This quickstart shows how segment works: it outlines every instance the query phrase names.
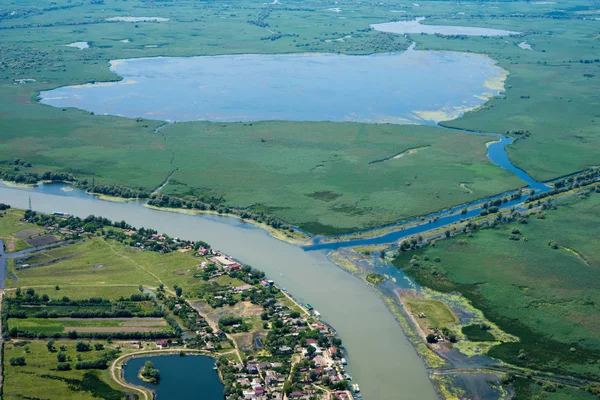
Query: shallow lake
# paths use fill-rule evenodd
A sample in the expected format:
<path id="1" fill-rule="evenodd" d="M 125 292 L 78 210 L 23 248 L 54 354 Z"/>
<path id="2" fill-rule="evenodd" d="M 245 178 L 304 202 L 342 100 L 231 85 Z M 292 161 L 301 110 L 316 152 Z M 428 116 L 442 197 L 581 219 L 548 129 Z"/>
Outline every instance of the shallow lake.
<path id="1" fill-rule="evenodd" d="M 428 34 L 455 35 L 480 36 L 507 36 L 513 34 L 518 34 L 519 32 L 504 30 L 479 27 L 458 26 L 444 25 L 426 25 L 421 23 L 426 18 L 420 17 L 410 21 L 400 21 L 377 24 L 372 24 L 371 27 L 378 31 L 401 34 L 419 34 L 423 33 Z"/>
<path id="2" fill-rule="evenodd" d="M 426 123 L 440 119 L 440 112 L 449 119 L 455 118 L 468 109 L 483 104 L 489 96 L 498 94 L 502 89 L 503 69 L 495 65 L 495 61 L 483 55 L 453 52 L 419 51 L 410 49 L 404 52 L 358 56 L 330 54 L 230 55 L 177 58 L 165 57 L 117 60 L 111 62 L 111 70 L 124 78 L 120 82 L 79 85 L 59 88 L 41 93 L 41 103 L 59 107 L 74 107 L 100 114 L 104 114 L 172 121 L 210 120 L 223 122 L 268 120 L 381 122 L 400 123 Z"/>
<path id="3" fill-rule="evenodd" d="M 223 400 L 224 389 L 217 372 L 213 370 L 214 360 L 207 356 L 190 355 L 183 357 L 176 355 L 163 355 L 129 359 L 124 369 L 124 378 L 128 383 L 149 388 L 155 391 L 157 400 L 195 399 L 212 400 Z M 156 385 L 145 382 L 138 377 L 139 371 L 147 361 L 151 361 L 160 372 L 160 381 Z"/>

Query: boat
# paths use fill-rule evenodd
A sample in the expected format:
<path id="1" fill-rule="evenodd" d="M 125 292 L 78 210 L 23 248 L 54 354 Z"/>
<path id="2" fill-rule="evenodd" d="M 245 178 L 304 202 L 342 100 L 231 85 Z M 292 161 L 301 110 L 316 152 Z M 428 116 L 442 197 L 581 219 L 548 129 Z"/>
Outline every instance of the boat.
<path id="1" fill-rule="evenodd" d="M 352 378 L 349 374 L 345 374 L 345 379 L 349 381 L 353 380 L 352 379 Z"/>
<path id="2" fill-rule="evenodd" d="M 322 315 L 316 310 L 314 310 L 313 313 L 316 317 L 320 317 Z"/>
<path id="3" fill-rule="evenodd" d="M 344 358 L 342 358 L 341 361 L 342 365 L 347 365 L 347 360 Z"/>
<path id="4" fill-rule="evenodd" d="M 353 392 L 355 393 L 359 393 L 360 391 L 359 385 L 357 384 L 353 384 L 352 387 Z"/>
<path id="5" fill-rule="evenodd" d="M 311 311 L 313 309 L 312 305 L 307 303 L 306 306 L 307 310 Z"/>

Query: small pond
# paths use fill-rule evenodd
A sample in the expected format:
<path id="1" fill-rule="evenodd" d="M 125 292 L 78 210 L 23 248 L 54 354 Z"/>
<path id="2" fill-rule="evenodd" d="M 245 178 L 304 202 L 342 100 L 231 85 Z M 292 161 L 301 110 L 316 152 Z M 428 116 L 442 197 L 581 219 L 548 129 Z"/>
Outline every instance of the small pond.
<path id="1" fill-rule="evenodd" d="M 127 360 L 124 370 L 124 378 L 128 383 L 149 388 L 155 391 L 157 399 L 162 400 L 198 399 L 209 400 L 222 400 L 224 396 L 224 388 L 214 367 L 214 359 L 207 356 L 190 355 L 183 357 L 176 355 L 166 355 L 135 358 Z M 146 361 L 151 361 L 160 372 L 160 382 L 155 385 L 142 381 L 138 375 Z"/>

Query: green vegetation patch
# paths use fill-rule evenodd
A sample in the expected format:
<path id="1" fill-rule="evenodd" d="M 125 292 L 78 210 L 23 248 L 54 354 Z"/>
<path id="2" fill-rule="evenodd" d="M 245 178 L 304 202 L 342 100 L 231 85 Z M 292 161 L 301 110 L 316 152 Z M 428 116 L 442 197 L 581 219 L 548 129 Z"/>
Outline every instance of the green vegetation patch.
<path id="1" fill-rule="evenodd" d="M 46 341 L 33 341 L 9 342 L 4 345 L 4 376 L 3 389 L 5 398 L 48 398 L 48 394 L 52 393 L 53 398 L 80 400 L 90 400 L 99 398 L 108 399 L 120 399 L 125 396 L 116 383 L 112 382 L 107 371 L 76 369 L 75 365 L 80 359 L 84 361 L 93 361 L 111 355 L 116 346 L 96 341 L 89 342 L 91 351 L 77 352 L 75 342 L 67 341 L 54 341 L 54 348 L 51 352 Z M 64 363 L 69 364 L 69 370 L 58 370 L 59 354 L 64 356 Z M 10 365 L 10 358 L 25 358 L 25 365 L 19 366 Z M 95 351 L 95 344 L 101 344 L 104 349 Z"/>
<path id="2" fill-rule="evenodd" d="M 513 386 L 516 393 L 515 400 L 539 400 L 543 399 L 554 400 L 594 400 L 598 398 L 597 395 L 599 392 L 597 387 L 594 394 L 594 389 L 590 387 L 590 391 L 570 387 L 550 382 L 545 382 L 526 379 L 518 377 L 514 379 Z"/>
<path id="3" fill-rule="evenodd" d="M 405 298 L 403 301 L 409 310 L 414 316 L 421 327 L 426 331 L 429 329 L 440 329 L 449 327 L 458 322 L 457 318 L 449 308 L 441 301 L 416 298 Z"/>
<path id="4" fill-rule="evenodd" d="M 489 328 L 484 325 L 480 324 L 471 324 L 473 325 L 464 326 L 461 330 L 468 340 L 472 341 L 481 342 L 490 342 L 497 341 L 493 334 L 489 332 Z"/>
<path id="5" fill-rule="evenodd" d="M 387 279 L 383 275 L 375 273 L 371 273 L 366 276 L 366 280 L 370 283 L 376 285 L 381 283 Z"/>
<path id="6" fill-rule="evenodd" d="M 408 251 L 393 262 L 421 284 L 442 292 L 459 292 L 485 313 L 485 317 L 505 331 L 520 338 L 520 342 L 501 344 L 492 348 L 487 354 L 516 365 L 574 375 L 597 378 L 600 352 L 600 314 L 596 305 L 600 300 L 600 252 L 596 242 L 592 239 L 600 223 L 600 196 L 593 194 L 590 198 L 558 204 L 558 210 L 547 211 L 545 219 L 529 218 L 526 224 L 513 223 L 479 231 L 470 235 L 439 241 L 434 246 L 421 251 L 430 261 L 419 262 L 419 266 L 411 265 L 410 260 L 414 255 Z M 585 260 L 560 247 L 554 249 L 547 244 L 552 241 L 573 250 Z M 519 229 L 524 240 L 510 240 L 514 227 Z"/>

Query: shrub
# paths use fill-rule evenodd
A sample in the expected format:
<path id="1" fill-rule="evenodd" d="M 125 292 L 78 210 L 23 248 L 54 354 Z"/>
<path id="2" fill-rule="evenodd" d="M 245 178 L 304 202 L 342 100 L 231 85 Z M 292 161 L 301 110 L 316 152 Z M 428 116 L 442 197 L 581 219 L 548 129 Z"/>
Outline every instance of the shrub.
<path id="1" fill-rule="evenodd" d="M 60 371 L 67 371 L 71 370 L 71 366 L 70 363 L 64 362 L 59 362 L 57 365 L 57 370 Z"/>
<path id="2" fill-rule="evenodd" d="M 22 366 L 26 365 L 26 363 L 25 358 L 21 356 L 22 357 L 14 357 L 10 358 L 9 362 L 11 366 Z"/>

